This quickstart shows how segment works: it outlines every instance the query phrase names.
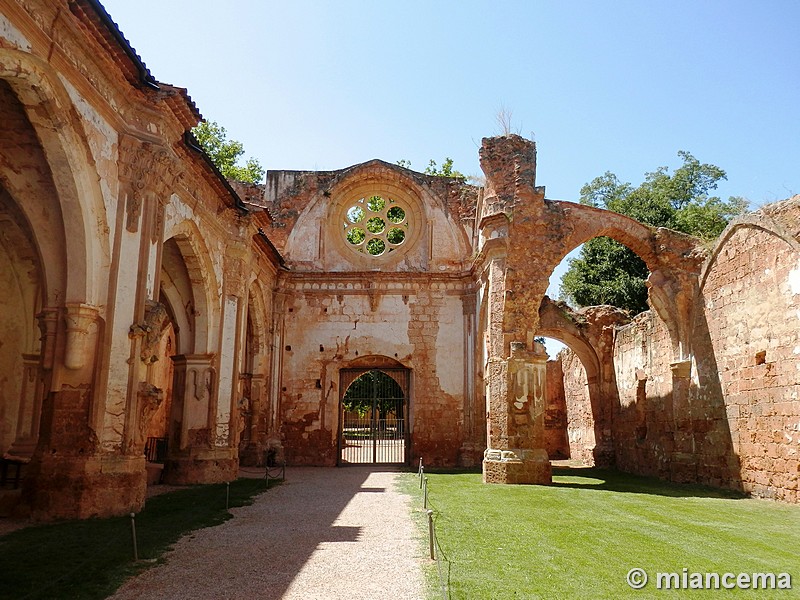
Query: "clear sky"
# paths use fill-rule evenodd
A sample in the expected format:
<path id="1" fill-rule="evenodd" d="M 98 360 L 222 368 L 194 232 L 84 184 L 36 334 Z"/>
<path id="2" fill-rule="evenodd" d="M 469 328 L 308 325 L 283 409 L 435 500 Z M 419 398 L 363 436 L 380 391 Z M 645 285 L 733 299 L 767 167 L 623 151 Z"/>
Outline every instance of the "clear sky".
<path id="1" fill-rule="evenodd" d="M 100 0 L 157 80 L 187 88 L 205 118 L 219 122 L 267 169 L 339 169 L 377 157 L 392 163 L 404 158 L 422 172 L 430 159 L 453 158 L 458 171 L 479 175 L 478 152 L 481 138 L 500 133 L 495 117 L 502 107 L 512 112 L 514 128 L 538 145 L 538 185 L 544 185 L 550 199 L 577 200 L 582 185 L 609 170 L 635 185 L 658 166 L 678 167 L 677 151 L 684 150 L 727 171 L 728 179 L 718 189 L 719 196 L 745 196 L 754 207 L 800 193 L 800 6 L 798 0 L 479 1 L 471 0 Z"/>

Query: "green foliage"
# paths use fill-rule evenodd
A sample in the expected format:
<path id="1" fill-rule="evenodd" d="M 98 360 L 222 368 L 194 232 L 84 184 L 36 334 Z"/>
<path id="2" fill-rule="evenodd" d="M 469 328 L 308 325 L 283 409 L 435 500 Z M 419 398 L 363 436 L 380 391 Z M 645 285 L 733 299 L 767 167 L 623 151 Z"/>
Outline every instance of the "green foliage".
<path id="1" fill-rule="evenodd" d="M 398 227 L 394 227 L 389 230 L 387 234 L 387 239 L 390 243 L 395 244 L 399 244 L 403 242 L 405 237 L 405 231 Z"/>
<path id="2" fill-rule="evenodd" d="M 402 389 L 396 381 L 388 375 L 378 370 L 371 370 L 357 378 L 348 388 L 342 401 L 345 411 L 358 413 L 362 417 L 368 414 L 375 405 L 380 414 L 384 415 L 394 410 L 397 406 L 397 400 L 405 398 Z"/>
<path id="3" fill-rule="evenodd" d="M 356 245 L 360 244 L 364 241 L 365 237 L 365 233 L 363 229 L 356 227 L 348 230 L 346 236 L 350 244 Z"/>
<path id="4" fill-rule="evenodd" d="M 440 473 L 426 468 L 428 505 L 434 512 L 437 552 L 450 599 L 571 598 L 623 598 L 694 597 L 689 591 L 673 595 L 655 588 L 656 572 L 731 572 L 789 572 L 796 578 L 797 546 L 800 541 L 800 507 L 741 498 L 737 493 L 694 485 L 681 485 L 618 472 L 612 469 L 554 467 L 552 486 L 486 486 L 481 481 L 481 473 Z M 645 569 L 652 579 L 645 590 L 633 592 L 626 583 L 626 574 L 634 567 Z M 417 475 L 407 474 L 402 487 L 420 507 L 422 502 Z M 423 511 L 417 509 L 419 532 L 427 544 L 427 520 Z M 437 597 L 439 579 L 436 563 L 431 561 L 432 597 Z M 756 597 L 751 590 L 725 590 L 725 597 Z M 781 597 L 781 593 L 759 590 L 763 597 Z M 720 594 L 696 592 L 698 596 L 716 597 Z"/>
<path id="5" fill-rule="evenodd" d="M 457 179 L 461 181 L 466 181 L 467 177 L 463 174 L 453 168 L 453 158 L 447 157 L 443 162 L 441 168 L 437 167 L 437 163 L 431 159 L 428 166 L 425 170 L 424 173 L 428 175 L 453 178 Z"/>
<path id="6" fill-rule="evenodd" d="M 443 162 L 440 168 L 432 158 L 423 172 L 428 175 L 435 176 L 453 178 L 462 182 L 473 181 L 475 178 L 471 176 L 467 176 L 453 168 L 454 159 L 447 157 Z M 400 159 L 395 163 L 401 167 L 411 169 L 412 165 L 411 161 L 406 159 Z"/>
<path id="7" fill-rule="evenodd" d="M 561 282 L 561 294 L 579 306 L 589 306 L 607 304 L 624 308 L 635 314 L 647 310 L 647 290 L 645 282 L 648 276 L 647 266 L 633 251 L 621 244 L 607 237 L 598 237 L 585 243 L 579 257 L 571 260 Z"/>
<path id="8" fill-rule="evenodd" d="M 709 194 L 726 175 L 724 170 L 710 164 L 701 163 L 688 152 L 682 151 L 678 154 L 684 163 L 670 175 L 666 166 L 645 175 L 644 183 L 635 188 L 629 183 L 622 182 L 610 171 L 581 187 L 581 204 L 607 209 L 626 215 L 648 225 L 673 229 L 709 241 L 717 238 L 732 218 L 746 211 L 749 203 L 742 197 L 730 197 L 727 202 Z M 630 250 L 614 240 L 601 237 L 585 242 L 579 258 L 571 259 L 569 268 L 562 279 L 560 293 L 561 297 L 579 306 L 610 304 L 626 309 L 635 315 L 647 309 L 647 292 L 645 282 L 649 273 L 645 263 Z"/>
<path id="9" fill-rule="evenodd" d="M 256 159 L 248 159 L 244 166 L 237 165 L 238 160 L 244 153 L 243 143 L 235 140 L 227 140 L 227 133 L 225 128 L 212 121 L 203 121 L 191 131 L 199 143 L 223 175 L 229 179 L 250 183 L 258 183 L 262 181 L 265 174 L 265 170 Z"/>

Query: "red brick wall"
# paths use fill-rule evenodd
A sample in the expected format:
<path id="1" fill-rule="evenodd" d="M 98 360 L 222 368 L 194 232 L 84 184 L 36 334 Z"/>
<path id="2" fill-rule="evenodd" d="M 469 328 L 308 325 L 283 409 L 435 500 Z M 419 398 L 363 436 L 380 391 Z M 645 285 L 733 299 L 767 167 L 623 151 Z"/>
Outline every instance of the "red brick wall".
<path id="1" fill-rule="evenodd" d="M 546 401 L 545 418 L 545 448 L 551 460 L 558 459 L 565 459 L 570 457 L 570 449 L 567 434 L 567 409 L 564 390 L 564 376 L 562 370 L 561 353 L 553 360 L 548 360 L 547 365 Z"/>
<path id="2" fill-rule="evenodd" d="M 613 360 L 620 402 L 615 406 L 613 418 L 613 433 L 616 465 L 623 471 L 669 478 L 674 449 L 674 428 L 672 404 L 671 347 L 668 332 L 663 322 L 651 311 L 639 315 L 630 324 L 617 331 Z"/>
<path id="3" fill-rule="evenodd" d="M 580 460 L 589 465 L 594 465 L 594 458 L 593 451 L 596 443 L 595 432 L 595 425 L 588 390 L 586 372 L 579 358 L 572 351 L 561 354 L 564 376 L 564 389 L 567 411 L 567 420 L 566 427 L 569 446 L 570 458 Z"/>
<path id="4" fill-rule="evenodd" d="M 730 236 L 709 268 L 703 289 L 704 313 L 719 379 L 718 391 L 724 399 L 730 435 L 741 466 L 741 484 L 744 490 L 756 495 L 797 502 L 798 498 L 798 476 L 800 472 L 800 399 L 800 272 L 797 253 L 787 242 L 768 232 L 751 227 L 740 227 Z"/>

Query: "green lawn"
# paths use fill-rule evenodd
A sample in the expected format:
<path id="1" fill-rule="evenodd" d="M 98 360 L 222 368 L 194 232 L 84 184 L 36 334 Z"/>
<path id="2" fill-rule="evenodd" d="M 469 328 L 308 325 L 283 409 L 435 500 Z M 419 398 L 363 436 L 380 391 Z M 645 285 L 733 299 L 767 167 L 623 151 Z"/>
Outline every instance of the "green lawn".
<path id="1" fill-rule="evenodd" d="M 441 568 L 450 598 L 499 600 L 509 598 L 706 598 L 720 596 L 779 598 L 800 597 L 800 506 L 743 498 L 700 486 L 683 486 L 602 469 L 579 469 L 555 468 L 552 486 L 524 486 L 482 485 L 480 473 L 428 473 L 429 507 L 434 510 L 436 534 L 441 548 Z M 656 589 L 657 572 L 682 574 L 684 567 L 690 573 L 790 573 L 793 590 L 740 590 Z M 414 508 L 427 545 L 427 523 L 421 512 L 422 496 L 416 476 L 409 475 L 405 485 L 415 497 Z M 634 567 L 645 569 L 651 580 L 643 590 L 633 590 L 626 583 L 626 574 Z M 442 598 L 436 566 L 432 562 L 429 574 L 430 598 Z"/>
<path id="2" fill-rule="evenodd" d="M 100 600 L 113 593 L 126 578 L 156 563 L 167 549 L 186 533 L 201 528 L 219 524 L 231 517 L 226 508 L 226 484 L 216 484 L 191 487 L 148 499 L 145 509 L 136 516 L 139 563 L 134 563 L 130 517 L 122 517 L 65 522 L 25 528 L 0 537 L 0 599 L 30 600 L 41 599 Z M 230 508 L 250 504 L 255 496 L 268 488 L 263 479 L 240 479 L 230 484 Z"/>

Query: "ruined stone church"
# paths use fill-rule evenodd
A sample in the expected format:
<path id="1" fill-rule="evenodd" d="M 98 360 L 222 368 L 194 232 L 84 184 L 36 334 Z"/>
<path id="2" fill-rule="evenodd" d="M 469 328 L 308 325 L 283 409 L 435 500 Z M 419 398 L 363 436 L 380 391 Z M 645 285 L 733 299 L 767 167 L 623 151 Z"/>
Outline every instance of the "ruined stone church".
<path id="1" fill-rule="evenodd" d="M 203 483 L 234 480 L 241 465 L 262 465 L 268 460 L 333 467 L 356 463 L 482 466 L 486 483 L 549 483 L 551 458 L 570 458 L 682 482 L 699 482 L 797 503 L 800 457 L 800 196 L 776 203 L 733 222 L 711 249 L 686 235 L 642 225 L 625 216 L 569 202 L 549 200 L 536 181 L 536 145 L 514 134 L 484 139 L 479 153 L 485 186 L 426 175 L 377 160 L 330 172 L 269 171 L 265 186 L 226 181 L 190 135 L 202 116 L 186 90 L 156 79 L 97 0 L 0 0 L 0 464 L 9 510 L 38 519 L 83 518 L 141 510 L 148 482 Z M 650 310 L 632 320 L 611 306 L 574 311 L 545 297 L 550 275 L 567 253 L 596 236 L 609 236 L 630 247 L 647 263 Z M 550 362 L 537 336 L 559 339 L 571 349 Z"/>

